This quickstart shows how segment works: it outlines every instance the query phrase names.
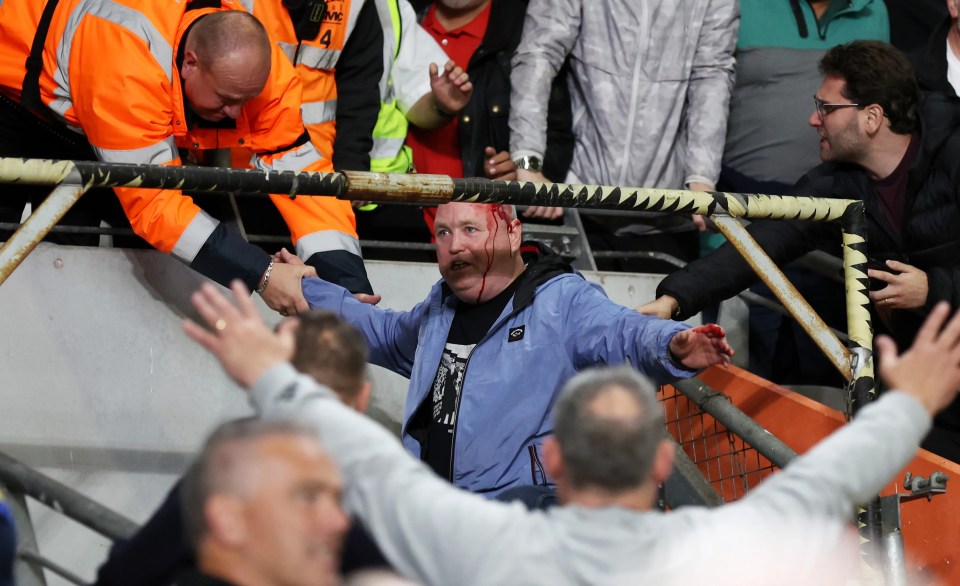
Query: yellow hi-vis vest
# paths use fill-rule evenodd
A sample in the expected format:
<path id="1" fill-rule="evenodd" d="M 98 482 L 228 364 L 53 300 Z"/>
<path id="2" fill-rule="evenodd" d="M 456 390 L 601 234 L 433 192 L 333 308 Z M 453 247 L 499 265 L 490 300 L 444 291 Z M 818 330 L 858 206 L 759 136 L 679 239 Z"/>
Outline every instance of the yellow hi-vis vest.
<path id="1" fill-rule="evenodd" d="M 384 50 L 384 56 L 390 55 L 389 62 L 385 62 L 386 83 L 381 85 L 381 105 L 377 121 L 373 131 L 373 147 L 371 153 L 371 172 L 403 173 L 408 172 L 412 166 L 412 153 L 410 148 L 404 144 L 407 134 L 408 122 L 405 116 L 400 110 L 393 94 L 393 83 L 389 73 L 399 53 L 402 23 L 399 11 L 398 0 L 377 0 L 377 8 L 384 27 L 384 44 L 393 39 L 392 51 Z"/>

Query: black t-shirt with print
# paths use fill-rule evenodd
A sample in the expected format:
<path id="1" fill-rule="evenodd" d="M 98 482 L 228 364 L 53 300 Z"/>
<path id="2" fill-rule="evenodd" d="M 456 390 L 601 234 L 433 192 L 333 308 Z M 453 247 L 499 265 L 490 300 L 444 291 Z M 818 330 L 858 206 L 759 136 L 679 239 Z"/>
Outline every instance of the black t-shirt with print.
<path id="1" fill-rule="evenodd" d="M 425 438 L 422 442 L 421 457 L 440 477 L 450 479 L 454 433 L 459 401 L 470 353 L 491 329 L 513 295 L 522 276 L 517 278 L 502 292 L 488 301 L 478 304 L 471 304 L 458 300 L 446 343 L 432 388 L 431 398 L 425 402 L 421 408 L 431 410 Z"/>

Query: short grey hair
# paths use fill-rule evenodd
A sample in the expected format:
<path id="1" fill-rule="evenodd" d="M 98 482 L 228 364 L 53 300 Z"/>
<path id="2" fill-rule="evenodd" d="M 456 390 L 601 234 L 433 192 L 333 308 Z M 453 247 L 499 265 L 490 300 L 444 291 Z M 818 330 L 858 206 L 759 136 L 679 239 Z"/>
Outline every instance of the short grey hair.
<path id="1" fill-rule="evenodd" d="M 614 492 L 635 488 L 643 484 L 649 474 L 662 435 L 663 411 L 656 396 L 657 388 L 649 379 L 627 366 L 614 367 L 601 367 L 583 371 L 568 381 L 560 393 L 553 410 L 555 437 L 563 457 L 565 474 L 573 488 L 592 487 Z M 634 416 L 614 417 L 596 412 L 592 405 L 597 398 L 616 390 L 624 391 L 636 403 L 638 414 Z"/>
<path id="2" fill-rule="evenodd" d="M 247 471 L 257 464 L 251 447 L 253 442 L 267 436 L 288 436 L 307 437 L 319 442 L 318 436 L 314 429 L 297 419 L 261 419 L 254 416 L 226 422 L 215 429 L 206 441 L 197 459 L 185 475 L 181 485 L 180 496 L 183 511 L 184 533 L 192 549 L 195 553 L 208 530 L 205 514 L 205 506 L 208 499 L 216 494 L 230 494 L 245 496 L 250 489 Z"/>

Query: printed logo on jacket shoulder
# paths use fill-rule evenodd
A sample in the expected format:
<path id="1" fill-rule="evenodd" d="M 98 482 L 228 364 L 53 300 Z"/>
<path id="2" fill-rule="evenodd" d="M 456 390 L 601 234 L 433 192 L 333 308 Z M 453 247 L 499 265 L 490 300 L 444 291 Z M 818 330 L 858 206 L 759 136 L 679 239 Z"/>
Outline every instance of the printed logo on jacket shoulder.
<path id="1" fill-rule="evenodd" d="M 525 331 L 525 325 L 522 325 L 511 328 L 508 333 L 508 343 L 513 342 L 519 341 L 523 339 Z"/>

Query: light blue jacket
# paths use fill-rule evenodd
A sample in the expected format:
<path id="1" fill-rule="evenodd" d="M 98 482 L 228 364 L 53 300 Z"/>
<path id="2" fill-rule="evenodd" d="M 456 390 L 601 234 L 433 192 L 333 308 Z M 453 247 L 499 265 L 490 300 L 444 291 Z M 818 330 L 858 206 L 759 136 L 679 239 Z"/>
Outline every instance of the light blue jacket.
<path id="1" fill-rule="evenodd" d="M 599 286 L 574 273 L 564 273 L 534 287 L 519 286 L 515 296 L 469 358 L 457 413 L 453 443 L 452 482 L 465 489 L 492 496 L 510 487 L 533 484 L 550 485 L 540 461 L 540 445 L 553 430 L 549 415 L 556 395 L 566 381 L 578 371 L 594 365 L 630 362 L 641 372 L 662 383 L 692 376 L 694 372 L 672 364 L 667 346 L 674 334 L 689 326 L 641 315 L 610 300 Z M 408 312 L 385 310 L 356 301 L 347 290 L 318 279 L 305 279 L 302 290 L 311 307 L 333 311 L 362 331 L 369 345 L 371 362 L 412 379 L 404 408 L 402 440 L 407 450 L 419 458 L 420 444 L 411 433 L 411 418 L 424 400 L 428 400 L 455 312 L 455 298 L 442 280 L 434 285 L 428 297 Z M 523 328 L 523 338 L 511 341 L 510 333 Z"/>

